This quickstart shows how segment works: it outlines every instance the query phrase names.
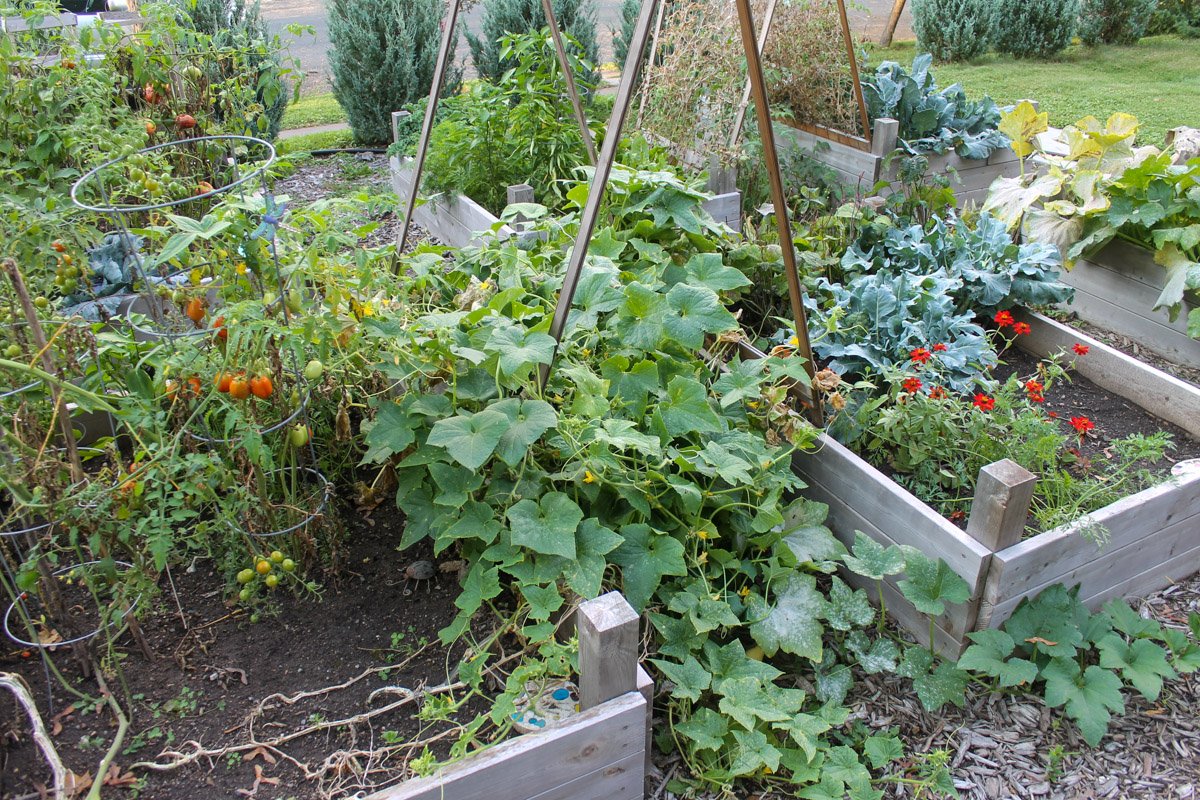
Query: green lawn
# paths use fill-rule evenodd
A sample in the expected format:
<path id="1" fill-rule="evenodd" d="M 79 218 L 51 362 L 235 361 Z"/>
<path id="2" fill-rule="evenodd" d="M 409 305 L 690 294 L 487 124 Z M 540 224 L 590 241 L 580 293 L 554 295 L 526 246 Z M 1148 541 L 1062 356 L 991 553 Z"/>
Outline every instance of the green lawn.
<path id="1" fill-rule="evenodd" d="M 1051 126 L 1062 127 L 1090 114 L 1103 121 L 1117 110 L 1136 115 L 1142 123 L 1138 143 L 1161 145 L 1166 130 L 1182 125 L 1200 128 L 1200 41 L 1161 36 L 1147 38 L 1132 46 L 1104 46 L 1092 49 L 1073 45 L 1055 62 L 1022 61 L 992 53 L 965 64 L 936 64 L 933 72 L 941 88 L 960 81 L 971 98 L 986 93 L 1002 105 L 1028 98 L 1039 100 L 1040 110 L 1048 112 Z M 914 41 L 905 41 L 886 49 L 871 47 L 869 57 L 872 64 L 889 59 L 910 65 L 917 52 Z"/>
<path id="2" fill-rule="evenodd" d="M 353 133 L 349 130 L 338 130 L 333 131 L 305 134 L 290 138 L 277 140 L 276 146 L 280 155 L 286 155 L 290 153 L 304 153 L 314 150 L 346 148 L 354 146 Z"/>
<path id="3" fill-rule="evenodd" d="M 282 122 L 282 129 L 290 129 L 338 123 L 347 121 L 347 116 L 331 93 L 304 97 L 294 104 L 290 105 L 285 112 Z"/>

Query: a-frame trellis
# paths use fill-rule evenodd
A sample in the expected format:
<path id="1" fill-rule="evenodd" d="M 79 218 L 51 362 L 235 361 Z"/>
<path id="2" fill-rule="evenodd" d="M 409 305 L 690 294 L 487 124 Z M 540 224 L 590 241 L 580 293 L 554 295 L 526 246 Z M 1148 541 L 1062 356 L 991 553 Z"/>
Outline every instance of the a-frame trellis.
<path id="1" fill-rule="evenodd" d="M 643 0 L 640 9 L 602 148 L 594 163 L 595 169 L 549 331 L 556 341 L 560 342 L 597 220 L 614 161 L 622 129 L 628 114 L 658 4 L 664 0 Z M 785 199 L 750 0 L 734 0 L 739 18 L 740 33 L 747 64 L 750 97 L 754 101 L 764 160 L 768 174 L 778 235 L 782 248 L 790 301 L 796 329 L 798 354 L 804 357 L 810 380 L 814 369 L 789 217 Z M 451 0 L 414 165 L 414 177 L 393 259 L 395 266 L 406 241 L 447 62 L 453 29 L 457 21 L 461 0 Z M 590 143 L 590 137 L 549 0 L 541 0 L 567 80 L 567 88 L 586 143 Z M 811 414 L 815 423 L 821 424 L 822 410 L 819 403 L 812 403 Z M 543 364 L 540 375 L 544 386 L 552 367 Z"/>

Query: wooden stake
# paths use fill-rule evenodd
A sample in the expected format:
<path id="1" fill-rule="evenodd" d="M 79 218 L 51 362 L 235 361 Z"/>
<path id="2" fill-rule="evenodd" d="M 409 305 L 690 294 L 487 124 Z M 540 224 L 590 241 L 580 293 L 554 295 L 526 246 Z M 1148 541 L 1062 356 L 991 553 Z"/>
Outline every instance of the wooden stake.
<path id="1" fill-rule="evenodd" d="M 619 592 L 614 591 L 581 604 L 576 613 L 576 623 L 579 641 L 579 680 L 580 710 L 587 710 L 624 694 L 638 690 L 637 671 L 637 650 L 639 630 L 639 616 Z"/>

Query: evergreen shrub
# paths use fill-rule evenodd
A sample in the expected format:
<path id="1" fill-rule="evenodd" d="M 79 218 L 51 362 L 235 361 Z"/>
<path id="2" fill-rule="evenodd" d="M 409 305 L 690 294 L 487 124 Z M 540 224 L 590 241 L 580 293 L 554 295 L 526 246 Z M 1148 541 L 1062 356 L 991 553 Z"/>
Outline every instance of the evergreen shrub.
<path id="1" fill-rule="evenodd" d="M 328 0 L 329 56 L 334 95 L 346 113 L 357 142 L 365 144 L 384 144 L 391 139 L 391 113 L 430 93 L 441 36 L 442 0 Z M 442 97 L 457 93 L 461 80 L 461 69 L 454 67 L 452 54 L 443 85 Z"/>
<path id="2" fill-rule="evenodd" d="M 1062 52 L 1070 43 L 1075 34 L 1080 10 L 1079 0 L 1040 0 L 1033 2 L 1026 0 L 991 0 L 992 18 L 991 28 L 993 44 L 999 52 L 1021 58 L 1048 59 Z"/>
<path id="3" fill-rule="evenodd" d="M 1114 44 L 1123 45 L 1134 44 L 1144 36 L 1149 22 L 1158 5 L 1157 0 L 1081 0 L 1081 7 L 1078 34 L 1084 45 Z"/>
<path id="4" fill-rule="evenodd" d="M 913 28 L 922 51 L 932 54 L 937 61 L 965 61 L 984 53 L 989 48 L 991 19 L 987 0 L 914 0 L 912 8 Z"/>

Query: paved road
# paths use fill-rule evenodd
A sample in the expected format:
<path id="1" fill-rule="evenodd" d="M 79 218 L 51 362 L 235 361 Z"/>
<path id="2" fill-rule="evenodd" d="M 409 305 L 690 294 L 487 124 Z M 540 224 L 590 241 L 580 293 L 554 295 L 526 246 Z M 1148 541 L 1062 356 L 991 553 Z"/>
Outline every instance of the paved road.
<path id="1" fill-rule="evenodd" d="M 330 92 L 326 51 L 329 45 L 326 27 L 324 0 L 264 0 L 262 4 L 263 13 L 272 31 L 280 34 L 289 45 L 290 53 L 299 59 L 307 75 L 301 92 L 306 95 Z M 851 22 L 856 30 L 872 38 L 877 38 L 885 23 L 892 4 L 892 0 L 857 0 L 859 8 L 851 11 Z M 612 29 L 619 27 L 621 0 L 593 0 L 596 4 L 601 63 L 613 60 Z M 463 21 L 473 33 L 478 31 L 482 12 L 482 2 L 477 2 L 463 16 Z M 906 7 L 897 32 L 897 38 L 911 38 L 911 17 Z M 313 27 L 317 33 L 295 37 L 283 29 L 292 24 Z M 465 38 L 459 37 L 457 62 L 470 65 Z"/>

